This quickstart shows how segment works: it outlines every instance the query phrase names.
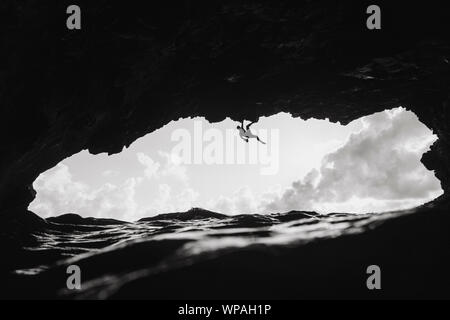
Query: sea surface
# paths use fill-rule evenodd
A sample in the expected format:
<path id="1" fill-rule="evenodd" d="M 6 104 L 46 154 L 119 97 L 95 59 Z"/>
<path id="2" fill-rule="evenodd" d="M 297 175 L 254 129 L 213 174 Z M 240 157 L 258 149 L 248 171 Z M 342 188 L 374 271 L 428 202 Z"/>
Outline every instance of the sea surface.
<path id="1" fill-rule="evenodd" d="M 296 269 L 310 267 L 319 272 L 325 272 L 313 250 L 298 252 L 299 247 L 306 248 L 310 244 L 333 238 L 351 236 L 365 232 L 407 212 L 392 212 L 380 214 L 336 214 L 320 215 L 313 212 L 291 212 L 282 214 L 229 216 L 197 208 L 185 212 L 173 213 L 142 219 L 136 222 L 127 222 L 109 219 L 83 218 L 73 213 L 46 219 L 44 227 L 32 234 L 35 240 L 32 245 L 23 248 L 23 266 L 13 270 L 13 284 L 21 293 L 28 292 L 30 297 L 98 299 L 139 297 L 154 298 L 172 298 L 209 297 L 206 291 L 212 288 L 211 297 L 222 297 L 218 292 L 234 292 L 228 287 L 235 280 L 240 285 L 248 280 L 253 290 L 272 277 L 278 277 L 273 289 L 289 287 L 288 274 L 296 275 Z M 77 265 L 81 271 L 81 290 L 68 290 L 66 281 L 69 276 L 66 268 L 71 265 Z M 235 293 L 236 297 L 246 297 L 245 288 Z"/>

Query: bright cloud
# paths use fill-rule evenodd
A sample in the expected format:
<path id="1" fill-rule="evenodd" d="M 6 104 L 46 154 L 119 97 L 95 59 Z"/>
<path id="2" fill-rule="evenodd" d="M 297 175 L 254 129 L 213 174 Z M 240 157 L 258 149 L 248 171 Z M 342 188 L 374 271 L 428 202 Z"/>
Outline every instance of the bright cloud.
<path id="1" fill-rule="evenodd" d="M 140 152 L 136 154 L 138 160 L 141 164 L 145 166 L 145 170 L 144 172 L 147 178 L 151 179 L 151 178 L 156 176 L 160 167 L 160 164 L 145 154 L 141 152 Z"/>
<path id="2" fill-rule="evenodd" d="M 422 155 L 437 138 L 426 126 L 422 124 L 414 114 L 402 108 L 398 108 L 393 110 L 382 112 L 363 118 L 363 129 L 357 133 L 353 133 L 345 144 L 340 148 L 324 157 L 321 168 L 312 170 L 304 179 L 295 181 L 280 197 L 265 206 L 267 211 L 312 210 L 324 212 L 336 211 L 345 212 L 375 212 L 412 207 L 433 199 L 442 193 L 440 183 L 435 177 L 433 172 L 427 170 L 420 161 Z"/>
<path id="3" fill-rule="evenodd" d="M 166 152 L 160 151 L 158 153 L 159 157 L 163 158 L 164 164 L 162 165 L 158 162 L 153 160 L 151 157 L 141 152 L 136 153 L 138 161 L 146 168 L 144 172 L 146 177 L 150 179 L 155 178 L 168 177 L 172 177 L 180 180 L 186 182 L 188 179 L 186 166 L 182 165 L 177 156 Z"/>
<path id="4" fill-rule="evenodd" d="M 136 204 L 134 200 L 135 189 L 142 179 L 138 178 L 127 178 L 122 185 L 114 185 L 107 182 L 98 188 L 92 188 L 85 184 L 74 180 L 67 166 L 60 163 L 54 168 L 40 175 L 34 184 L 34 187 L 39 193 L 37 201 L 32 202 L 30 206 L 30 210 L 37 212 L 42 216 L 47 217 L 71 212 L 79 214 L 83 216 L 104 217 L 111 217 L 119 219 L 124 219 L 134 215 L 136 208 Z"/>
<path id="5" fill-rule="evenodd" d="M 259 201 L 248 186 L 240 188 L 236 191 L 230 196 L 221 196 L 214 200 L 210 200 L 205 206 L 205 208 L 214 211 L 222 213 L 233 214 L 244 214 L 259 213 L 259 207 L 258 205 Z"/>

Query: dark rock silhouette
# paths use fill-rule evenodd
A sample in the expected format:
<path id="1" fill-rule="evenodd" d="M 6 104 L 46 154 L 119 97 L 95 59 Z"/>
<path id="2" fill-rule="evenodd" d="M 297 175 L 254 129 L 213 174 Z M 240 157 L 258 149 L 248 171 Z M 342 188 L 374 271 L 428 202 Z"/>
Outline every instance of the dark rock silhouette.
<path id="1" fill-rule="evenodd" d="M 139 219 L 142 222 L 146 221 L 165 220 L 172 220 L 172 219 L 184 221 L 191 220 L 208 219 L 212 218 L 217 219 L 223 219 L 229 217 L 226 215 L 214 212 L 199 208 L 193 208 L 185 212 L 178 212 L 174 213 L 162 214 L 152 217 Z"/>
<path id="2" fill-rule="evenodd" d="M 87 225 L 109 225 L 124 224 L 128 222 L 126 222 L 114 219 L 100 218 L 96 218 L 90 217 L 84 218 L 77 214 L 72 213 L 68 213 L 54 217 L 50 217 L 46 219 L 46 221 L 55 223 L 64 224 Z"/>
<path id="3" fill-rule="evenodd" d="M 282 222 L 284 222 L 302 219 L 306 219 L 320 217 L 318 216 L 321 216 L 314 212 L 294 211 L 290 211 L 290 212 L 283 214 L 273 214 L 272 216 Z M 350 214 L 345 214 L 346 217 L 350 216 L 348 215 Z"/>
<path id="4" fill-rule="evenodd" d="M 53 270 L 46 275 L 49 285 L 43 285 L 42 278 L 11 277 L 11 270 L 50 263 L 64 257 L 64 244 L 43 252 L 27 250 L 31 246 L 38 247 L 58 226 L 37 217 L 26 209 L 36 194 L 31 185 L 38 175 L 72 154 L 87 149 L 92 153 L 116 153 L 139 137 L 181 117 L 205 116 L 211 123 L 227 118 L 256 121 L 260 116 L 286 111 L 303 118 L 325 118 L 345 124 L 358 117 L 401 105 L 414 112 L 440 138 L 421 159 L 428 169 L 435 171 L 445 193 L 433 203 L 400 216 L 377 229 L 309 244 L 285 247 L 252 246 L 240 251 L 234 251 L 225 257 L 178 268 L 158 275 L 142 274 L 140 282 L 130 281 L 111 297 L 127 297 L 142 294 L 147 297 L 201 297 L 205 291 L 209 297 L 269 297 L 275 293 L 288 297 L 448 297 L 448 277 L 442 277 L 450 268 L 448 248 L 450 168 L 449 112 L 450 96 L 450 12 L 443 9 L 447 1 L 426 2 L 377 1 L 383 12 L 383 28 L 374 32 L 365 28 L 367 1 L 279 1 L 275 4 L 201 1 L 117 4 L 105 0 L 77 2 L 87 14 L 80 32 L 68 31 L 65 26 L 67 2 L 30 0 L 25 4 L 12 0 L 3 0 L 0 5 L 1 20 L 6 27 L 0 41 L 0 141 L 2 147 L 0 161 L 0 249 L 6 257 L 0 265 L 3 296 L 55 297 L 54 289 L 60 288 Z M 139 249 L 121 259 L 120 254 L 89 264 L 94 273 L 100 274 L 100 268 L 120 261 L 121 275 L 134 268 L 130 261 L 181 246 L 187 240 L 160 248 Z M 368 292 L 363 286 L 364 266 L 375 262 L 388 269 L 387 280 L 393 286 L 379 292 Z M 277 217 L 262 217 L 258 225 L 271 225 Z M 184 227 L 176 225 L 161 232 L 177 232 Z M 71 248 L 73 253 L 89 249 Z M 109 238 L 102 245 L 116 241 Z M 104 232 L 114 232 L 105 226 Z M 65 225 L 66 231 L 75 226 Z"/>

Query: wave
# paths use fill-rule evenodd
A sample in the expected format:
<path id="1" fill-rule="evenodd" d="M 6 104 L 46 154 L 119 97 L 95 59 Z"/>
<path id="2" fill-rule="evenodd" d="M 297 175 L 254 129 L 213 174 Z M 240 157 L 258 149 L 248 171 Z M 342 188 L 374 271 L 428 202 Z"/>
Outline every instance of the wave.
<path id="1" fill-rule="evenodd" d="M 281 272 L 280 276 L 285 272 L 279 263 L 286 263 L 290 275 L 293 271 L 289 265 L 297 266 L 312 263 L 303 259 L 309 256 L 309 252 L 299 261 L 295 253 L 300 247 L 304 251 L 309 243 L 355 235 L 373 229 L 394 217 L 402 216 L 405 212 L 396 212 L 374 215 L 335 214 L 323 215 L 312 212 L 292 211 L 287 213 L 259 214 L 230 216 L 194 207 L 189 211 L 163 214 L 133 222 L 126 222 L 114 219 L 84 218 L 76 214 L 67 214 L 46 219 L 44 223 L 39 219 L 39 228 L 30 233 L 34 239 L 22 248 L 12 269 L 15 276 L 7 281 L 14 281 L 9 286 L 20 288 L 26 283 L 26 289 L 16 293 L 21 297 L 27 294 L 47 298 L 92 298 L 149 297 L 153 298 L 176 297 L 190 297 L 181 291 L 175 291 L 181 283 L 186 284 L 185 275 L 204 282 L 203 275 L 215 278 L 220 270 L 229 276 L 233 275 L 243 281 L 254 278 L 255 274 L 248 274 L 250 267 L 263 278 L 275 276 L 274 272 Z M 67 265 L 77 264 L 83 272 L 83 289 L 75 292 L 66 290 L 64 280 Z M 190 283 L 199 298 L 208 296 L 195 289 L 195 283 Z M 171 293 L 164 286 L 175 290 Z M 161 291 L 154 291 L 149 288 L 154 287 Z M 235 283 L 234 279 L 229 279 L 230 283 Z M 141 282 L 150 287 L 142 286 Z"/>

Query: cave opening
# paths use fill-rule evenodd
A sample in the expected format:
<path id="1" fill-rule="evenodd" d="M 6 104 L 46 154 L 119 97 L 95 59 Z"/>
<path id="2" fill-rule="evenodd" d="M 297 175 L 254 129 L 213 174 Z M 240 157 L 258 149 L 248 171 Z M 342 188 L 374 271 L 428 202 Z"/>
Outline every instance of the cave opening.
<path id="1" fill-rule="evenodd" d="M 261 118 L 251 125 L 251 131 L 261 139 L 240 139 L 237 122 L 228 118 L 220 122 L 210 123 L 204 118 L 185 118 L 170 122 L 163 127 L 142 137 L 118 154 L 108 156 L 104 154 L 92 155 L 87 150 L 74 155 L 38 176 L 33 185 L 38 194 L 28 209 L 45 218 L 73 212 L 83 217 L 109 218 L 131 221 L 166 213 L 187 211 L 195 206 L 227 215 L 276 213 L 294 211 L 312 211 L 324 214 L 340 212 L 351 213 L 376 213 L 413 208 L 430 201 L 443 194 L 440 182 L 421 162 L 421 157 L 437 139 L 436 135 L 420 121 L 414 113 L 401 106 L 359 118 L 346 125 L 323 120 L 297 118 L 288 113 L 280 113 Z"/>

